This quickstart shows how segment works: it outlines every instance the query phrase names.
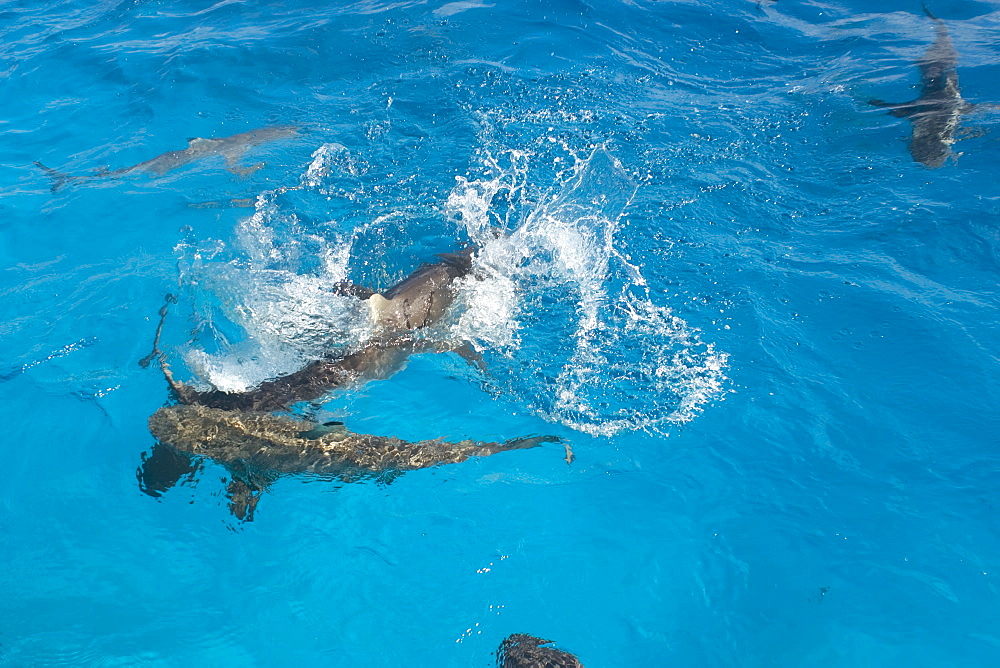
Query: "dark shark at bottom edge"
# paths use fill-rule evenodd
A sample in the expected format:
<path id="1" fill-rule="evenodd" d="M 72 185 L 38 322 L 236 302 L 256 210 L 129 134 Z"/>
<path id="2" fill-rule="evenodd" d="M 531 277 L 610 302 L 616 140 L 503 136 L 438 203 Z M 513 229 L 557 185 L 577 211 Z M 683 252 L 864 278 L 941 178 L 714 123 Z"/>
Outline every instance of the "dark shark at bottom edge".
<path id="1" fill-rule="evenodd" d="M 540 638 L 526 634 L 512 634 L 503 640 L 497 653 L 497 668 L 583 668 L 583 665 L 577 657 L 570 653 L 552 646 L 553 641 Z"/>

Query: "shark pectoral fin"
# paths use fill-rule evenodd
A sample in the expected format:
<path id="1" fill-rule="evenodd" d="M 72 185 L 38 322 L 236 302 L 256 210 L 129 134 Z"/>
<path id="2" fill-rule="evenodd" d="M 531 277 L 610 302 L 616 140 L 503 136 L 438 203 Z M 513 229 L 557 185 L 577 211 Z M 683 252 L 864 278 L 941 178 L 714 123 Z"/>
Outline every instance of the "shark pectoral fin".
<path id="1" fill-rule="evenodd" d="M 241 480 L 234 478 L 227 487 L 227 497 L 229 500 L 229 508 L 232 514 L 240 521 L 252 521 L 258 502 L 263 490 L 259 488 L 253 487 Z"/>
<path id="2" fill-rule="evenodd" d="M 450 348 L 450 350 L 458 355 L 470 365 L 485 375 L 488 371 L 483 356 L 468 342 L 464 342 L 456 347 Z"/>
<path id="3" fill-rule="evenodd" d="M 192 149 L 202 149 L 222 143 L 222 140 L 210 138 L 192 137 L 187 139 L 188 147 Z"/>
<path id="4" fill-rule="evenodd" d="M 329 434 L 333 434 L 346 435 L 346 428 L 343 422 L 337 421 L 330 421 L 318 425 L 307 431 L 298 432 L 296 437 L 300 438 L 312 440 L 320 438 Z"/>
<path id="5" fill-rule="evenodd" d="M 977 138 L 985 136 L 989 133 L 989 128 L 974 126 L 972 127 L 965 127 L 956 132 L 956 139 L 960 140 Z"/>
<path id="6" fill-rule="evenodd" d="M 966 103 L 963 107 L 961 111 L 962 114 L 969 114 L 974 112 L 978 113 L 985 112 L 995 112 L 1000 111 L 1000 104 L 985 102 L 979 103 Z"/>
<path id="7" fill-rule="evenodd" d="M 891 115 L 902 118 L 913 114 L 918 111 L 917 107 L 912 102 L 900 103 L 891 103 L 876 99 L 871 99 L 868 103 L 872 106 L 889 109 Z"/>
<path id="8" fill-rule="evenodd" d="M 394 480 L 403 474 L 403 472 L 397 469 L 389 468 L 378 473 L 375 480 L 378 484 L 387 485 L 391 484 Z"/>
<path id="9" fill-rule="evenodd" d="M 140 490 L 150 496 L 157 498 L 185 478 L 192 479 L 199 469 L 200 464 L 187 455 L 176 451 L 172 448 L 157 442 L 153 446 L 148 455 L 142 454 L 140 467 L 135 471 Z"/>

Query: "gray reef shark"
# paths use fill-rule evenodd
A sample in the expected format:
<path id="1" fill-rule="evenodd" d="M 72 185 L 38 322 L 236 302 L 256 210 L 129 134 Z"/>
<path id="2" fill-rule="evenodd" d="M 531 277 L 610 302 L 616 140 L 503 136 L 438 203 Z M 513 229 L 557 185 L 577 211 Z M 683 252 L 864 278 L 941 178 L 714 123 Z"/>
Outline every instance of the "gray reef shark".
<path id="1" fill-rule="evenodd" d="M 223 157 L 229 170 L 241 176 L 246 176 L 263 167 L 263 162 L 247 167 L 239 166 L 239 161 L 249 149 L 262 144 L 295 136 L 299 133 L 296 126 L 272 126 L 220 138 L 189 138 L 187 148 L 181 150 L 169 151 L 144 162 L 114 170 L 104 170 L 88 175 L 70 175 L 48 167 L 37 160 L 34 164 L 43 170 L 53 178 L 52 191 L 56 191 L 66 184 L 74 181 L 104 178 L 116 178 L 139 172 L 146 172 L 160 177 L 170 171 L 204 158 Z"/>
<path id="2" fill-rule="evenodd" d="M 229 392 L 218 390 L 201 391 L 176 381 L 167 364 L 160 362 L 175 398 L 181 403 L 230 410 L 253 411 L 283 410 L 300 401 L 310 401 L 361 378 L 386 378 L 400 368 L 410 354 L 451 349 L 462 353 L 462 348 L 433 342 L 417 337 L 414 333 L 439 322 L 455 298 L 454 281 L 471 271 L 474 246 L 460 252 L 440 254 L 437 262 L 423 264 L 409 276 L 383 293 L 348 283 L 342 283 L 337 288 L 340 293 L 359 297 L 369 304 L 376 335 L 357 350 L 346 355 L 316 360 L 297 371 L 262 383 L 253 389 L 242 392 Z M 159 352 L 154 342 L 154 352 L 143 361 L 147 364 Z M 161 310 L 161 323 L 166 311 Z"/>
<path id="3" fill-rule="evenodd" d="M 239 519 L 251 519 L 261 492 L 280 474 L 310 472 L 336 475 L 347 480 L 363 475 L 383 475 L 446 463 L 457 463 L 474 456 L 486 456 L 507 450 L 532 447 L 561 439 L 546 436 L 516 439 L 501 443 L 429 441 L 407 442 L 397 438 L 352 433 L 340 423 L 317 424 L 269 412 L 288 409 L 294 403 L 314 400 L 333 390 L 359 379 L 387 377 L 400 368 L 409 354 L 442 348 L 412 334 L 433 324 L 441 319 L 454 299 L 453 281 L 471 271 L 473 247 L 459 253 L 438 255 L 439 261 L 421 265 L 413 274 L 383 293 L 347 283 L 339 285 L 340 292 L 370 301 L 377 336 L 358 350 L 342 356 L 317 360 L 290 374 L 264 382 L 246 392 L 202 391 L 176 381 L 157 345 L 168 305 L 160 309 L 160 320 L 152 352 L 139 363 L 145 366 L 158 357 L 176 404 L 159 409 L 149 420 L 150 431 L 158 441 L 136 472 L 141 490 L 157 497 L 186 476 L 192 478 L 199 467 L 191 456 L 206 456 L 224 465 L 233 476 L 228 491 L 231 512 Z M 567 462 L 573 457 L 566 443 Z M 170 294 L 166 304 L 177 302 Z"/>
<path id="4" fill-rule="evenodd" d="M 554 641 L 539 638 L 526 634 L 512 634 L 503 640 L 497 653 L 497 668 L 583 668 L 583 664 L 572 654 L 550 646 Z"/>
<path id="5" fill-rule="evenodd" d="M 251 519 L 261 492 L 281 474 L 310 473 L 332 475 L 348 481 L 367 476 L 380 475 L 384 480 L 393 474 L 449 463 L 458 463 L 477 456 L 487 456 L 509 450 L 529 448 L 558 439 L 548 436 L 513 439 L 501 443 L 464 440 L 450 443 L 439 439 L 411 442 L 392 437 L 360 434 L 349 431 L 339 422 L 317 423 L 269 413 L 224 410 L 195 405 L 178 404 L 161 408 L 149 418 L 149 430 L 157 440 L 175 452 L 167 455 L 176 461 L 176 454 L 207 457 L 225 466 L 234 478 L 228 488 L 231 510 L 238 519 Z M 144 470 L 153 457 L 143 462 Z"/>
<path id="6" fill-rule="evenodd" d="M 949 157 L 958 157 L 951 148 L 955 141 L 955 134 L 959 127 L 962 115 L 970 113 L 976 107 L 961 97 L 957 72 L 958 55 L 952 43 L 944 22 L 933 14 L 924 6 L 924 12 L 935 22 L 936 40 L 921 59 L 917 61 L 922 87 L 920 96 L 913 101 L 902 103 L 890 103 L 875 99 L 868 101 L 871 105 L 890 109 L 893 116 L 908 119 L 912 125 L 912 133 L 909 143 L 909 150 L 914 160 L 930 168 L 941 167 Z"/>

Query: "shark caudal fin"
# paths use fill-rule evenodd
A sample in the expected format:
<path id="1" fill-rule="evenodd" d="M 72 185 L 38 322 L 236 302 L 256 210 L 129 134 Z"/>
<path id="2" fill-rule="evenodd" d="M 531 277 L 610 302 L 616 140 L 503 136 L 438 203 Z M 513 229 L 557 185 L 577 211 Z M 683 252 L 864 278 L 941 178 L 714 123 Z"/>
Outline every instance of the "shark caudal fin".
<path id="1" fill-rule="evenodd" d="M 53 179 L 51 190 L 52 192 L 56 192 L 60 189 L 67 183 L 72 180 L 79 177 L 74 177 L 70 175 L 51 168 L 38 161 L 34 161 L 33 164 L 41 169 L 49 176 Z"/>
<path id="2" fill-rule="evenodd" d="M 520 449 L 526 449 L 536 447 L 546 443 L 562 443 L 565 452 L 564 461 L 570 466 L 575 459 L 575 456 L 569 443 L 560 437 L 547 435 L 522 438 L 512 439 L 502 443 L 491 445 L 489 454 L 511 450 Z"/>
<path id="3" fill-rule="evenodd" d="M 155 333 L 152 350 L 147 356 L 138 361 L 139 367 L 146 368 L 155 360 L 159 361 L 161 370 L 168 385 L 178 401 L 185 404 L 196 404 L 199 393 L 195 388 L 179 382 L 175 379 L 166 359 L 166 355 L 158 346 L 170 304 L 177 304 L 177 297 L 169 293 L 165 297 L 165 302 L 158 313 L 160 319 Z"/>

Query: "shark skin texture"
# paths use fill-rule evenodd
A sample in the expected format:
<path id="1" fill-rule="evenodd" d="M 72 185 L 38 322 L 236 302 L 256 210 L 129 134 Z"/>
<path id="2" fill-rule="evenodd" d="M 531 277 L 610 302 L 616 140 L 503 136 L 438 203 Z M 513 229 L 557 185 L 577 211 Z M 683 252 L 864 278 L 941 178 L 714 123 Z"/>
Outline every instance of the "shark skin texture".
<path id="1" fill-rule="evenodd" d="M 317 360 L 290 374 L 264 382 L 246 392 L 203 391 L 176 381 L 157 345 L 169 304 L 177 302 L 170 294 L 161 312 L 152 353 L 139 362 L 143 367 L 158 358 L 175 403 L 158 409 L 149 419 L 149 430 L 157 441 L 136 472 L 141 491 L 157 498 L 184 478 L 193 480 L 204 457 L 223 465 L 232 476 L 227 488 L 230 512 L 240 521 L 252 521 L 260 496 L 279 476 L 289 474 L 318 474 L 350 481 L 372 476 L 387 482 L 402 472 L 561 441 L 554 436 L 534 436 L 498 442 L 427 440 L 408 442 L 394 437 L 354 433 L 339 422 L 319 423 L 279 414 L 299 402 L 316 400 L 331 391 L 363 379 L 386 378 L 402 367 L 411 353 L 456 349 L 418 337 L 419 330 L 432 326 L 444 316 L 454 299 L 453 280 L 470 273 L 474 248 L 438 256 L 438 261 L 421 265 L 412 274 L 383 293 L 350 284 L 341 285 L 339 291 L 369 302 L 377 336 L 353 352 L 341 356 Z M 564 444 L 568 463 L 573 458 L 568 445 Z"/>
<path id="2" fill-rule="evenodd" d="M 542 639 L 526 634 L 512 634 L 503 640 L 497 652 L 497 668 L 584 668 L 582 664 L 577 657 L 570 653 L 551 646 L 554 641 Z"/>

